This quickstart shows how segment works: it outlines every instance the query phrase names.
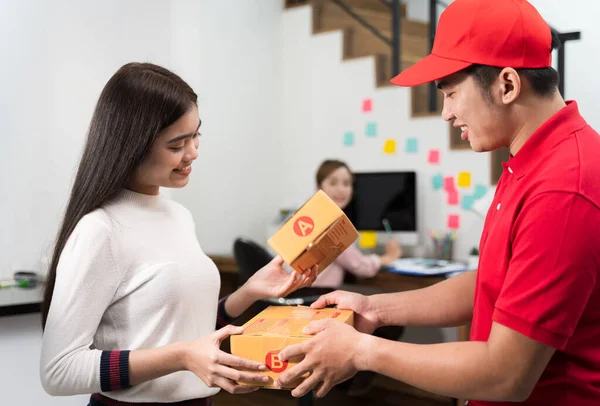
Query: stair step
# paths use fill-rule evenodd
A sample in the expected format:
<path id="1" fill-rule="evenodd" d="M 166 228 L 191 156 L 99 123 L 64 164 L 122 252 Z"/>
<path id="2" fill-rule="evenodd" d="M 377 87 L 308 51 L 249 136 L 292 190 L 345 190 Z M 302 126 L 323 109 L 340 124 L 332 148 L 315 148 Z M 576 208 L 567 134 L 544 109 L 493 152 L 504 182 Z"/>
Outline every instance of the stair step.
<path id="1" fill-rule="evenodd" d="M 383 12 L 391 12 L 391 7 L 384 4 L 379 0 L 342 0 L 345 4 L 354 9 L 359 8 L 378 11 Z M 311 5 L 320 4 L 332 1 L 330 0 L 285 0 L 284 8 L 287 9 Z M 402 3 L 401 6 L 401 16 L 404 17 L 406 16 L 406 4 Z"/>
<path id="2" fill-rule="evenodd" d="M 386 42 L 375 36 L 369 31 L 361 27 L 355 27 L 353 28 L 346 28 L 343 32 L 344 39 L 343 41 L 344 47 L 343 51 L 344 59 L 351 57 L 356 57 L 380 54 L 391 54 L 391 48 Z M 415 36 L 401 35 L 401 56 L 402 60 L 415 62 L 428 54 L 428 42 L 426 38 Z"/>
<path id="3" fill-rule="evenodd" d="M 330 1 L 313 2 L 313 29 L 314 33 L 343 29 L 362 25 L 349 15 L 341 8 Z M 371 25 L 381 31 L 385 31 L 391 39 L 392 21 L 392 16 L 390 11 L 378 11 L 369 9 L 357 8 L 353 10 Z M 402 34 L 428 37 L 429 33 L 428 30 L 429 24 L 403 18 L 400 25 Z"/>
<path id="4" fill-rule="evenodd" d="M 375 69 L 376 73 L 375 78 L 377 87 L 388 87 L 395 86 L 389 82 L 393 76 L 391 61 L 391 55 L 387 54 L 379 54 L 375 56 Z M 400 69 L 402 70 L 406 69 L 414 64 L 417 60 L 409 60 L 402 58 Z"/>
<path id="5" fill-rule="evenodd" d="M 382 3 L 380 0 L 342 0 L 344 3 L 353 8 L 367 9 L 387 12 L 391 12 L 391 7 Z M 402 3 L 401 6 L 401 15 L 406 17 L 406 4 Z"/>
<path id="6" fill-rule="evenodd" d="M 429 85 L 425 84 L 411 88 L 411 117 L 423 117 L 438 116 L 441 114 L 443 106 L 443 95 L 441 91 L 436 91 L 437 103 L 437 109 L 435 112 L 431 112 L 428 110 L 429 90 Z"/>

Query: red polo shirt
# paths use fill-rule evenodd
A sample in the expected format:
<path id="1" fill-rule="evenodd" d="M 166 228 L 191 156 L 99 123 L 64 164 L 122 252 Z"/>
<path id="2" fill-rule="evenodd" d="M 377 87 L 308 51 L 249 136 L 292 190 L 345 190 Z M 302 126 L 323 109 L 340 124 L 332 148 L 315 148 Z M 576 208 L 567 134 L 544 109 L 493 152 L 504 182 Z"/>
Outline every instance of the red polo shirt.
<path id="1" fill-rule="evenodd" d="M 580 117 L 576 102 L 570 102 L 539 128 L 515 156 L 506 163 L 491 206 L 487 215 L 480 243 L 480 261 L 476 285 L 471 341 L 488 341 L 492 322 L 501 324 L 537 341 L 556 348 L 556 352 L 528 400 L 521 404 L 541 406 L 557 405 L 582 406 L 600 405 L 600 136 Z M 468 405 L 515 405 L 513 403 L 481 402 L 471 401 Z"/>

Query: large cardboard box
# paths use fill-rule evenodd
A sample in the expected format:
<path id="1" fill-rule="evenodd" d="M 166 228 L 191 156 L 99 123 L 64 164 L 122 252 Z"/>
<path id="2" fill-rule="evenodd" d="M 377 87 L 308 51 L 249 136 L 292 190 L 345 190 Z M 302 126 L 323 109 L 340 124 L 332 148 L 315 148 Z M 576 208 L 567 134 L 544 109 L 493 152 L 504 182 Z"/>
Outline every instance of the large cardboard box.
<path id="1" fill-rule="evenodd" d="M 302 329 L 313 320 L 332 318 L 351 325 L 354 323 L 354 311 L 330 308 L 318 309 L 302 306 L 271 306 L 266 309 L 244 324 L 245 329 L 242 335 L 234 335 L 230 337 L 231 354 L 262 363 L 267 366 L 268 370 L 262 373 L 270 377 L 268 382 L 245 383 L 240 381 L 241 384 L 266 388 L 274 388 L 274 380 L 283 372 L 296 365 L 299 360 L 290 360 L 283 362 L 278 358 L 279 352 L 287 346 L 304 341 L 313 337 L 302 333 Z M 301 377 L 287 384 L 283 389 L 292 389 L 299 385 L 305 377 Z"/>
<path id="2" fill-rule="evenodd" d="M 303 273 L 315 265 L 319 266 L 318 271 L 322 272 L 345 250 L 356 240 L 359 234 L 353 225 L 341 209 L 320 189 L 268 240 L 268 244 L 281 256 L 283 260 L 299 273 Z"/>

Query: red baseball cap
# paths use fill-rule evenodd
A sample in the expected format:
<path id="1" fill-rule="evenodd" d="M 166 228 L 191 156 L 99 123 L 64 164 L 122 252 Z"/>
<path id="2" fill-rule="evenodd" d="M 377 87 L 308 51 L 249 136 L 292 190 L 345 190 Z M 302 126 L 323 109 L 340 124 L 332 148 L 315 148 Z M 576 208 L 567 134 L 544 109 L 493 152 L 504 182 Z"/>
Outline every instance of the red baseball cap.
<path id="1" fill-rule="evenodd" d="M 550 67 L 552 62 L 551 50 L 552 36 L 549 26 L 534 7 L 526 0 L 455 0 L 441 14 L 431 54 L 405 70 L 391 80 L 391 83 L 400 86 L 415 86 L 434 81 L 453 74 L 474 64 L 479 64 L 498 67 L 527 68 L 541 68 Z"/>

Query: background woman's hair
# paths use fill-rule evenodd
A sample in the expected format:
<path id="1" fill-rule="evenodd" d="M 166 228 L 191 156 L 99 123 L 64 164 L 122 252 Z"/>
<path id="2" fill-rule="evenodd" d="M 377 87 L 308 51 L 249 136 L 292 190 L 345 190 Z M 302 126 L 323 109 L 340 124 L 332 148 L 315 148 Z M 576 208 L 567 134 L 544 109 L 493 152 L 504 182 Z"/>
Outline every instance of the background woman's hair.
<path id="1" fill-rule="evenodd" d="M 352 176 L 352 172 L 348 165 L 344 161 L 329 159 L 322 162 L 318 169 L 316 173 L 316 184 L 318 188 L 320 188 L 324 180 L 328 177 L 335 171 L 340 168 L 346 168 Z"/>

